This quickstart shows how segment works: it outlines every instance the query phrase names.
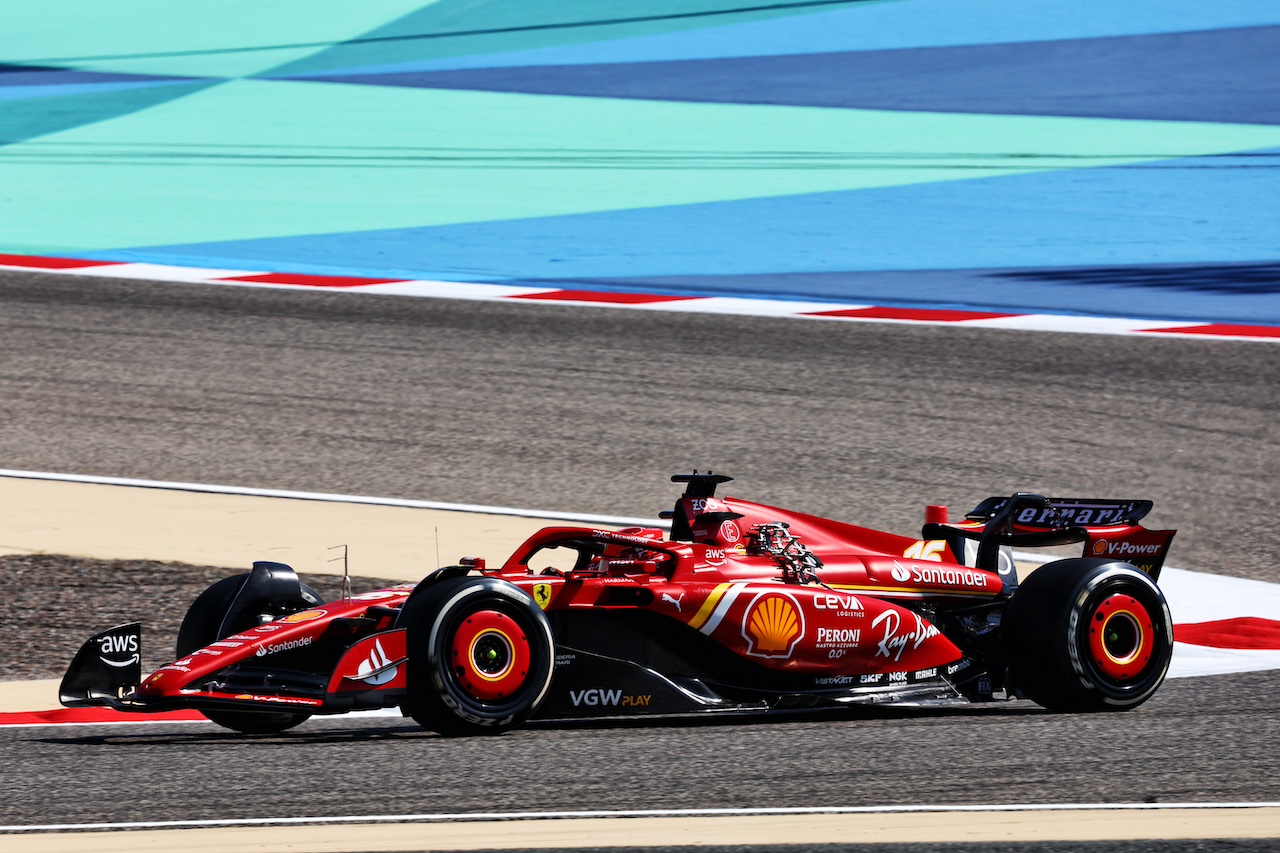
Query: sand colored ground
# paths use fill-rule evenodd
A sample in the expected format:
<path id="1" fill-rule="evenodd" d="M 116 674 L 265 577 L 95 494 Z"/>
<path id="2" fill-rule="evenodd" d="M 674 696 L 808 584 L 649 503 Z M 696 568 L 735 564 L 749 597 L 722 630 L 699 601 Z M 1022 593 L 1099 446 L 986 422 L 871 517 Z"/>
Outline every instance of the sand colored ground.
<path id="1" fill-rule="evenodd" d="M 351 574 L 417 580 L 440 565 L 452 563 L 462 556 L 478 556 L 495 563 L 505 559 L 525 538 L 542 527 L 567 522 L 475 513 L 266 497 L 253 497 L 174 490 L 0 477 L 0 554 L 46 553 L 109 559 L 153 559 L 247 570 L 255 559 L 285 562 L 302 572 L 342 574 L 342 562 L 329 562 L 342 553 L 331 546 L 348 545 Z"/>
<path id="2" fill-rule="evenodd" d="M 330 550 L 331 545 L 348 545 L 351 574 L 417 581 L 438 566 L 455 562 L 462 556 L 478 556 L 499 564 L 529 535 L 546 526 L 569 522 L 477 513 L 268 497 L 252 497 L 151 488 L 0 477 L 0 554 L 46 553 L 102 559 L 149 559 L 247 570 L 255 559 L 284 562 L 303 572 L 342 574 L 341 550 Z M 0 682 L 0 712 L 45 710 L 57 707 L 57 680 Z"/>
<path id="3" fill-rule="evenodd" d="M 1247 838 L 1280 837 L 1280 807 L 1241 809 L 1205 809 L 948 812 L 898 814 L 678 817 L 615 819 L 522 820 L 482 822 L 225 828 L 192 830 L 150 830 L 110 833 L 47 833 L 4 836 L 7 853 L 58 853 L 63 850 L 82 850 L 88 844 L 101 853 L 182 849 L 191 853 L 231 850 L 243 852 L 286 850 L 350 853 L 367 850 L 399 851 L 515 849 L 564 849 L 621 846 L 632 847 L 811 844 L 983 842 Z"/>
<path id="4" fill-rule="evenodd" d="M 61 707 L 58 700 L 59 679 L 0 682 L 0 713 L 18 713 L 49 710 Z"/>

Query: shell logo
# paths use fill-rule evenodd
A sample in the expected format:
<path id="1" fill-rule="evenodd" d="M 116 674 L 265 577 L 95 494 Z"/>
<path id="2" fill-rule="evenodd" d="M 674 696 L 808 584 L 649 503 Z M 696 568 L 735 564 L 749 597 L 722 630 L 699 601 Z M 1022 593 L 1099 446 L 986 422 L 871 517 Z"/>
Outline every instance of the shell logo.
<path id="1" fill-rule="evenodd" d="M 1092 550 L 1095 555 L 1104 555 L 1107 549 L 1107 542 L 1104 540 L 1097 540 L 1092 547 Z"/>
<path id="2" fill-rule="evenodd" d="M 769 658 L 789 658 L 805 631 L 803 612 L 798 603 L 790 594 L 778 592 L 765 592 L 756 596 L 743 616 L 743 635 L 748 643 L 747 655 Z"/>
<path id="3" fill-rule="evenodd" d="M 309 610 L 291 614 L 279 620 L 288 623 L 299 623 L 309 621 L 320 618 L 326 615 L 324 611 L 320 610 Z"/>

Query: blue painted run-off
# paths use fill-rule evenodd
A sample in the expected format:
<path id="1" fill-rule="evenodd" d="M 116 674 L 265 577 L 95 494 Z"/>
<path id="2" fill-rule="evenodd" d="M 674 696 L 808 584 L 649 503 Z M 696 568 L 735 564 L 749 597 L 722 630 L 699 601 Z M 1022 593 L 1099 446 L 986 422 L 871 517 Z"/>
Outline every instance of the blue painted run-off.
<path id="1" fill-rule="evenodd" d="M 1269 181 L 1257 181 L 1258 170 L 1280 169 L 1280 148 L 1237 155 L 848 192 L 839 192 L 512 221 L 147 248 L 95 253 L 96 258 L 223 267 L 461 281 L 524 281 L 638 291 L 904 304 L 942 303 L 992 309 L 1280 323 L 1280 209 Z M 1098 275 L 993 277 L 965 270 L 1135 267 L 1143 270 L 1162 265 L 1192 265 L 1200 271 L 1191 276 L 1140 274 L 1127 285 L 1108 285 Z M 1204 268 L 1237 264 L 1262 265 L 1245 276 L 1223 269 L 1218 287 Z M 958 271 L 948 279 L 931 271 Z"/>

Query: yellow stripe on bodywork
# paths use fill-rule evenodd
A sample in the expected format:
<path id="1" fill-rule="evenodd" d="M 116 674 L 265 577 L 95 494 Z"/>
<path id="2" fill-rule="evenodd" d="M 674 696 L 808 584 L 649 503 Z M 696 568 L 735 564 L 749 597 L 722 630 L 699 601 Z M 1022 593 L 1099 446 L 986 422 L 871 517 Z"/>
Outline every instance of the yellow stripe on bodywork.
<path id="1" fill-rule="evenodd" d="M 706 622 L 722 597 L 732 584 L 726 581 L 716 586 L 698 611 L 689 622 L 690 626 L 699 630 Z"/>

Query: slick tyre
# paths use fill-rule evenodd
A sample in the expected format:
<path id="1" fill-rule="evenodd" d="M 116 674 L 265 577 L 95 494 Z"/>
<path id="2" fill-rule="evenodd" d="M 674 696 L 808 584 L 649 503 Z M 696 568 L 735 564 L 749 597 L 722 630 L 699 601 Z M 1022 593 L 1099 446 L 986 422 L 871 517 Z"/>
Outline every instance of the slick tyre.
<path id="1" fill-rule="evenodd" d="M 301 597 L 292 601 L 261 602 L 261 612 L 242 613 L 233 623 L 223 626 L 228 610 L 250 574 L 244 573 L 220 580 L 201 593 L 191 605 L 180 627 L 176 644 L 176 657 L 180 659 L 207 645 L 288 612 L 307 609 L 323 603 L 323 599 L 305 584 L 299 584 Z M 273 734 L 295 727 L 311 716 L 306 713 L 206 710 L 200 711 L 205 717 L 223 727 L 247 734 Z"/>
<path id="2" fill-rule="evenodd" d="M 1148 576 L 1123 562 L 1093 559 L 1075 559 L 1052 562 L 1034 570 L 1013 594 L 1003 621 L 1013 683 L 1030 699 L 1054 711 L 1126 710 L 1139 706 L 1153 695 L 1165 678 L 1171 658 L 1173 645 L 1172 620 L 1163 594 Z"/>
<path id="3" fill-rule="evenodd" d="M 403 608 L 397 624 L 405 626 L 408 657 L 407 672 L 408 697 L 404 709 L 419 725 L 446 736 L 498 734 L 524 722 L 536 712 L 548 692 L 554 664 L 554 641 L 547 617 L 531 598 L 514 585 L 492 578 L 461 577 L 437 581 L 409 598 Z"/>

